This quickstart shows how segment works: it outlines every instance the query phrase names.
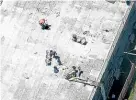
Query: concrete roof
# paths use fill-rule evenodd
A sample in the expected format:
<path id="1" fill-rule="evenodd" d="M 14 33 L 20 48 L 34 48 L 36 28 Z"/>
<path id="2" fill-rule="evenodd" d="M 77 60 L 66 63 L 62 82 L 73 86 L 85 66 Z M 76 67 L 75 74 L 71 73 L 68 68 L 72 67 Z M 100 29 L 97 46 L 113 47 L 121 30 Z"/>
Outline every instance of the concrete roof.
<path id="1" fill-rule="evenodd" d="M 87 1 L 73 2 L 47 1 L 41 1 L 15 1 L 14 2 L 8 1 L 3 2 L 1 9 L 1 26 L 0 24 L 2 34 L 1 35 L 1 42 L 2 52 L 0 57 L 1 59 L 1 64 L 2 76 L 1 80 L 2 88 L 2 100 L 88 100 L 95 86 L 83 85 L 85 84 L 74 82 L 70 82 L 65 79 L 65 75 L 71 71 L 71 66 L 80 66 L 83 71 L 81 78 L 85 79 L 89 76 L 89 82 L 97 80 L 103 66 L 105 59 L 106 59 L 113 41 L 116 37 L 116 33 L 124 15 L 128 7 L 125 3 L 120 2 L 110 3 L 106 1 Z M 53 65 L 47 67 L 45 62 L 46 50 L 51 50 L 51 49 L 56 51 L 58 55 L 59 55 L 63 65 L 60 66 L 58 65 L 60 71 L 56 75 L 53 71 Z M 76 34 L 81 37 L 85 37 L 88 43 L 84 45 L 72 41 L 72 34 Z M 51 30 L 42 30 L 38 22 L 41 18 L 45 18 L 51 26 Z M 83 32 L 88 30 L 88 34 L 84 35 Z M 62 68 L 66 68 L 66 70 L 61 70 Z M 26 79 L 27 76 L 30 79 Z"/>

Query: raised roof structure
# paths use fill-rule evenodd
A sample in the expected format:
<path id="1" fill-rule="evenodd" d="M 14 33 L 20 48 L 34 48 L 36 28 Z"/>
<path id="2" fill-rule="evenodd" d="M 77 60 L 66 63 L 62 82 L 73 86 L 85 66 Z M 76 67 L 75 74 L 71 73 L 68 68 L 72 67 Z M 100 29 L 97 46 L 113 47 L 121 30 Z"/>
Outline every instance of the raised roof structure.
<path id="1" fill-rule="evenodd" d="M 118 35 L 118 29 L 121 24 L 124 17 L 129 7 L 124 2 L 116 1 L 115 3 L 111 3 L 104 0 L 102 1 L 44 1 L 40 0 L 34 1 L 23 1 L 20 0 L 16 1 L 3 1 L 1 8 L 1 23 L 0 27 L 1 31 L 1 42 L 2 52 L 0 57 L 2 66 L 1 68 L 2 72 L 1 76 L 2 92 L 2 100 L 88 100 L 93 97 L 93 93 L 99 84 L 101 77 L 104 72 L 101 70 L 105 67 L 104 65 L 113 44 Z M 80 67 L 83 72 L 80 78 L 85 82 L 79 82 L 69 81 L 65 79 L 66 75 L 72 72 L 72 66 Z M 62 65 L 57 65 L 56 61 L 52 59 L 52 64 L 48 67 L 45 62 L 47 50 L 54 50 L 60 58 Z M 52 26 L 50 30 L 42 30 L 38 22 L 38 21 L 43 18 L 47 19 L 48 24 Z M 72 38 L 73 33 L 80 37 L 84 37 L 88 43 L 85 46 L 80 43 L 74 42 Z M 54 73 L 54 66 L 57 66 L 59 70 L 59 73 Z M 86 82 L 87 82 L 93 85 L 84 84 Z M 93 84 L 93 82 L 98 83 L 98 84 Z"/>

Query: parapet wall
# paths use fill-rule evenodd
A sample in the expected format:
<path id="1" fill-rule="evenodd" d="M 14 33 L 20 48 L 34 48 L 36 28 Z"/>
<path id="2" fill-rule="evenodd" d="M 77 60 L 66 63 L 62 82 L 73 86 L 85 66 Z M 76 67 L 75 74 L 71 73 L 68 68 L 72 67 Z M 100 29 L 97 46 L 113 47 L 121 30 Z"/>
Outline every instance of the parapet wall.
<path id="1" fill-rule="evenodd" d="M 105 89 L 101 91 L 100 87 L 98 88 L 97 89 L 93 98 L 93 100 L 102 100 L 103 96 L 103 94 L 101 94 L 102 91 L 105 92 L 105 97 L 108 97 L 108 95 L 112 86 L 113 83 L 115 79 L 118 79 L 120 72 L 120 66 L 123 59 L 123 57 L 122 56 L 124 51 L 126 51 L 130 43 L 129 38 L 129 37 L 132 32 L 133 23 L 134 21 L 135 23 L 136 19 L 133 18 L 136 12 L 136 5 L 133 1 L 130 6 L 126 12 L 126 13 L 123 19 L 122 20 L 122 21 L 119 28 L 118 28 L 116 37 L 112 45 L 106 60 L 105 61 L 104 66 L 103 64 L 103 68 L 100 75 L 98 79 L 98 81 L 101 80 L 100 83 L 103 84 L 104 88 Z"/>

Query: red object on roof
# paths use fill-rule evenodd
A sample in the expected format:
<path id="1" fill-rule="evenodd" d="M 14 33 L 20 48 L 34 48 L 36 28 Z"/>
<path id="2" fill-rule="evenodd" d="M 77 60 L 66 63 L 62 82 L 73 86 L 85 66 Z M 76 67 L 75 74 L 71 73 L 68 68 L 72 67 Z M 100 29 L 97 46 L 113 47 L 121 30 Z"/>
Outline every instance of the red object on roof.
<path id="1" fill-rule="evenodd" d="M 46 20 L 45 19 L 41 19 L 39 22 L 39 24 L 44 24 Z"/>

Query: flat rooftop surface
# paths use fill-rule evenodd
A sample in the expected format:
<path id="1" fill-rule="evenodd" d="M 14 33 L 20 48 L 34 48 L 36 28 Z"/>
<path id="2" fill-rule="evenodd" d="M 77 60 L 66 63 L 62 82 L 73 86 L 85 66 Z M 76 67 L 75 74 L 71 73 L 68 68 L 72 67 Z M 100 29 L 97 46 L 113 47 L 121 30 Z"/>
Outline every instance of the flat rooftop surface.
<path id="1" fill-rule="evenodd" d="M 2 49 L 0 58 L 1 60 L 1 88 L 2 86 L 1 96 L 2 100 L 89 100 L 91 94 L 95 86 L 84 85 L 83 83 L 76 82 L 72 82 L 65 79 L 66 75 L 72 71 L 72 66 L 80 66 L 83 73 L 80 78 L 86 80 L 88 77 L 90 82 L 97 80 L 103 66 L 105 59 L 106 59 L 117 33 L 118 28 L 126 11 L 128 7 L 125 3 L 120 2 L 116 2 L 113 4 L 106 1 L 81 1 L 76 2 L 68 1 L 70 2 L 50 1 L 21 1 L 4 1 L 1 7 L 1 16 L 0 14 L 1 22 L 0 28 L 1 36 L 1 45 Z M 60 58 L 62 65 L 58 64 L 55 59 L 52 59 L 52 64 L 49 66 L 47 66 L 45 61 L 46 57 L 46 50 L 54 50 Z M 39 24 L 39 20 L 43 18 L 47 19 L 47 23 L 51 25 L 50 30 L 42 30 Z M 72 40 L 72 34 L 76 34 L 78 36 L 86 38 L 87 44 L 83 45 Z M 54 66 L 57 66 L 59 70 L 59 73 L 54 73 Z M 83 34 L 86 30 L 87 34 Z"/>

